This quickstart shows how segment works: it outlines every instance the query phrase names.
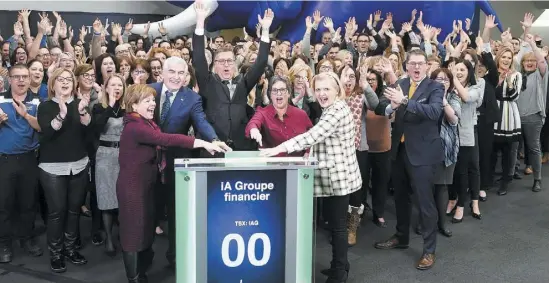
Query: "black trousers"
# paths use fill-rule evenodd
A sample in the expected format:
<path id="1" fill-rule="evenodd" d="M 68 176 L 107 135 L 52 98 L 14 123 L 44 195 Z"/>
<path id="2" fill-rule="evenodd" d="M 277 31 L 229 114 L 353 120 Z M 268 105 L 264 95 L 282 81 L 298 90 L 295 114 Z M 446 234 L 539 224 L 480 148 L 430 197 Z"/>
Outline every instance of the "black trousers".
<path id="1" fill-rule="evenodd" d="M 372 205 L 372 209 L 375 217 L 379 218 L 383 218 L 384 216 L 385 207 L 389 183 L 391 176 L 391 168 L 390 151 L 385 152 L 369 152 L 367 168 L 368 175 L 371 174 L 371 181 L 372 185 L 371 189 Z"/>
<path id="2" fill-rule="evenodd" d="M 494 175 L 497 159 L 497 154 L 500 150 L 502 153 L 501 158 L 502 166 L 501 164 L 502 170 L 502 180 L 506 182 L 511 182 L 514 170 L 515 162 L 515 158 L 512 157 L 512 149 L 513 145 L 518 146 L 518 142 L 495 142 L 494 145 L 493 150 L 491 154 L 492 162 L 492 171 Z"/>
<path id="3" fill-rule="evenodd" d="M 324 206 L 328 212 L 325 216 L 328 222 L 332 239 L 332 258 L 331 267 L 341 271 L 346 270 L 349 264 L 347 256 L 348 249 L 347 215 L 350 195 L 344 196 L 335 196 L 322 198 Z"/>
<path id="4" fill-rule="evenodd" d="M 453 184 L 449 186 L 449 200 L 458 200 L 457 206 L 464 207 L 465 201 L 467 197 L 467 189 L 470 189 L 471 200 L 479 200 L 480 184 L 480 176 L 478 152 L 474 146 L 460 146 L 456 165 L 454 173 Z"/>
<path id="5" fill-rule="evenodd" d="M 480 185 L 483 189 L 491 187 L 493 184 L 493 169 L 492 158 L 491 154 L 493 150 L 494 138 L 494 133 L 493 124 L 486 123 L 485 119 L 481 114 L 478 119 L 477 131 L 478 137 L 479 166 L 480 172 Z"/>
<path id="6" fill-rule="evenodd" d="M 410 236 L 410 228 L 412 204 L 411 198 L 415 196 L 418 206 L 420 223 L 422 228 L 422 235 L 424 240 L 423 253 L 435 253 L 436 247 L 436 239 L 438 215 L 434 197 L 434 177 L 436 169 L 435 165 L 413 166 L 410 162 L 406 152 L 405 146 L 401 143 L 399 147 L 397 157 L 392 164 L 392 178 L 395 191 L 394 195 L 397 218 L 396 234 L 401 244 L 408 244 Z"/>
<path id="7" fill-rule="evenodd" d="M 98 207 L 97 200 L 96 190 L 95 175 L 95 158 L 90 158 L 90 174 L 87 189 L 90 195 L 90 208 L 92 215 L 92 225 L 90 233 L 92 236 L 98 233 L 102 228 L 102 217 L 101 212 Z"/>
<path id="8" fill-rule="evenodd" d="M 362 188 L 352 193 L 349 200 L 349 205 L 353 207 L 361 207 L 363 199 L 363 195 L 366 195 L 369 187 L 369 183 L 370 175 L 368 169 L 368 151 L 358 151 L 357 149 L 356 154 L 357 159 L 362 180 Z"/>
<path id="9" fill-rule="evenodd" d="M 55 256 L 59 255 L 64 250 L 69 251 L 73 251 L 75 242 L 78 236 L 79 220 L 82 206 L 84 202 L 87 190 L 88 176 L 87 168 L 77 174 L 64 176 L 51 174 L 43 170 L 39 170 L 40 181 L 44 189 L 46 199 L 48 206 L 48 215 L 47 238 L 50 255 Z"/>
<path id="10" fill-rule="evenodd" d="M 36 214 L 37 202 L 38 169 L 36 153 L 34 151 L 23 154 L 9 155 L 0 155 L 0 245 L 7 245 L 11 244 L 12 231 L 15 231 L 17 238 L 27 239 L 32 237 L 32 231 Z"/>

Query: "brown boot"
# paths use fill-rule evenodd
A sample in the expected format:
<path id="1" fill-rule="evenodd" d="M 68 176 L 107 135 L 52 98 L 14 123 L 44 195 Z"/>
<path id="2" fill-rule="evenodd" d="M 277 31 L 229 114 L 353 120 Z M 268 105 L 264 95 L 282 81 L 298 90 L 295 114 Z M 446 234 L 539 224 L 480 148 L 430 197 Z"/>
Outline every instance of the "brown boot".
<path id="1" fill-rule="evenodd" d="M 359 209 L 361 208 L 354 207 L 350 207 L 351 211 L 348 214 L 347 231 L 348 229 L 348 242 L 349 246 L 354 246 L 356 243 L 356 235 L 357 229 L 360 223 L 361 217 L 360 219 Z"/>
<path id="2" fill-rule="evenodd" d="M 542 162 L 544 164 L 548 162 L 549 162 L 549 153 L 543 153 Z"/>

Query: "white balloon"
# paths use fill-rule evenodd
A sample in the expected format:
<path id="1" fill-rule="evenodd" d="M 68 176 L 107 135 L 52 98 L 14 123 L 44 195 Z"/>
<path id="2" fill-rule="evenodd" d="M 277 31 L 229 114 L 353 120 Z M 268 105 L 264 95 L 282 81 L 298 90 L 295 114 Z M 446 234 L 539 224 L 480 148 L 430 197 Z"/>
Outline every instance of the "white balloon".
<path id="1" fill-rule="evenodd" d="M 171 38 L 181 35 L 186 35 L 191 34 L 194 30 L 196 23 L 196 13 L 194 9 L 194 4 L 192 4 L 182 12 L 168 19 L 157 22 L 151 23 L 149 31 L 149 35 L 153 37 L 153 38 L 161 36 L 158 30 L 159 25 L 161 22 L 167 30 Z M 216 10 L 219 5 L 217 0 L 202 0 L 203 4 L 210 9 L 209 16 Z M 131 33 L 134 34 L 143 34 L 145 29 L 146 23 L 144 24 L 134 24 Z"/>

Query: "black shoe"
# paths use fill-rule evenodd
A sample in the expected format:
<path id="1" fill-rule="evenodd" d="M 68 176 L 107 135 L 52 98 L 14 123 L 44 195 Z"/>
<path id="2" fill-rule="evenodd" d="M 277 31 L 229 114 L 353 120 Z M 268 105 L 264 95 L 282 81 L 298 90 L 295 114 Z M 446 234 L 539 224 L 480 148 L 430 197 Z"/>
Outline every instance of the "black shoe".
<path id="1" fill-rule="evenodd" d="M 517 172 L 515 172 L 513 176 L 513 179 L 517 179 L 518 180 L 522 179 L 522 176 Z"/>
<path id="2" fill-rule="evenodd" d="M 87 263 L 87 261 L 80 253 L 76 251 L 71 251 L 73 252 L 65 252 L 64 254 L 65 258 L 73 264 L 78 265 L 83 265 Z"/>
<path id="3" fill-rule="evenodd" d="M 108 239 L 110 238 L 108 236 L 107 239 L 105 241 L 105 253 L 110 257 L 115 257 L 117 253 L 116 248 L 112 240 Z"/>
<path id="4" fill-rule="evenodd" d="M 346 283 L 348 278 L 348 272 L 343 270 L 334 270 L 325 282 L 326 283 Z"/>
<path id="5" fill-rule="evenodd" d="M 92 214 L 90 210 L 85 210 L 87 211 L 83 211 L 82 210 L 81 215 L 85 217 L 90 218 L 92 217 Z"/>
<path id="6" fill-rule="evenodd" d="M 532 189 L 533 192 L 540 192 L 541 190 L 541 180 L 534 180 L 534 183 Z"/>
<path id="7" fill-rule="evenodd" d="M 484 202 L 488 201 L 487 200 L 487 196 L 481 197 L 483 196 L 479 196 L 479 201 Z"/>
<path id="8" fill-rule="evenodd" d="M 471 210 L 472 217 L 477 219 L 480 220 L 482 219 L 482 215 L 480 214 L 481 213 L 477 214 L 472 211 Z"/>
<path id="9" fill-rule="evenodd" d="M 42 256 L 43 252 L 43 251 L 36 243 L 35 239 L 33 238 L 27 240 L 26 241 L 20 240 L 20 245 L 29 255 L 33 257 L 37 257 Z"/>
<path id="10" fill-rule="evenodd" d="M 53 272 L 58 273 L 62 273 L 66 271 L 66 267 L 64 257 L 61 255 L 57 255 L 55 256 L 51 256 L 50 261 L 50 267 Z"/>
<path id="11" fill-rule="evenodd" d="M 98 246 L 102 245 L 104 242 L 104 240 L 100 233 L 95 233 L 92 237 L 92 241 L 91 241 L 93 245 Z"/>
<path id="12" fill-rule="evenodd" d="M 13 254 L 12 251 L 11 247 L 8 245 L 4 245 L 6 246 L 0 247 L 0 263 L 8 263 L 12 261 Z"/>
<path id="13" fill-rule="evenodd" d="M 422 235 L 422 230 L 421 225 L 418 225 L 414 230 L 414 232 L 418 235 Z"/>
<path id="14" fill-rule="evenodd" d="M 405 249 L 409 248 L 409 247 L 408 243 L 401 243 L 397 236 L 395 235 L 384 241 L 375 243 L 374 247 L 377 249 L 387 250 L 390 249 Z"/>
<path id="15" fill-rule="evenodd" d="M 499 196 L 503 196 L 507 194 L 507 190 L 505 189 L 501 189 L 501 188 L 497 191 L 497 195 Z"/>
<path id="16" fill-rule="evenodd" d="M 439 233 L 446 237 L 452 237 L 452 233 L 449 229 L 445 228 L 438 228 Z"/>
<path id="17" fill-rule="evenodd" d="M 451 223 L 458 224 L 456 223 L 461 223 L 463 221 L 463 217 L 460 219 L 458 219 L 454 217 L 452 217 Z"/>
<path id="18" fill-rule="evenodd" d="M 377 217 L 374 213 L 372 220 L 375 225 L 381 228 L 387 228 L 387 224 L 384 220 L 383 222 L 379 221 L 379 217 Z"/>
<path id="19" fill-rule="evenodd" d="M 321 270 L 321 274 L 322 274 L 329 277 L 333 274 L 338 270 L 332 267 L 330 268 Z M 350 269 L 350 264 L 347 264 L 345 269 L 347 272 L 348 273 Z"/>

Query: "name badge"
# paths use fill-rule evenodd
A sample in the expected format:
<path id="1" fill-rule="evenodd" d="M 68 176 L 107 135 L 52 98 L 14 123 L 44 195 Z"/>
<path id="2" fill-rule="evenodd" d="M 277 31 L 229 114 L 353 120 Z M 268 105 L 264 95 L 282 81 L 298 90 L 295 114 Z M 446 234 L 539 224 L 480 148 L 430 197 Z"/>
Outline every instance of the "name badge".
<path id="1" fill-rule="evenodd" d="M 38 98 L 34 98 L 30 103 L 30 104 L 38 106 L 40 104 L 40 100 Z"/>

